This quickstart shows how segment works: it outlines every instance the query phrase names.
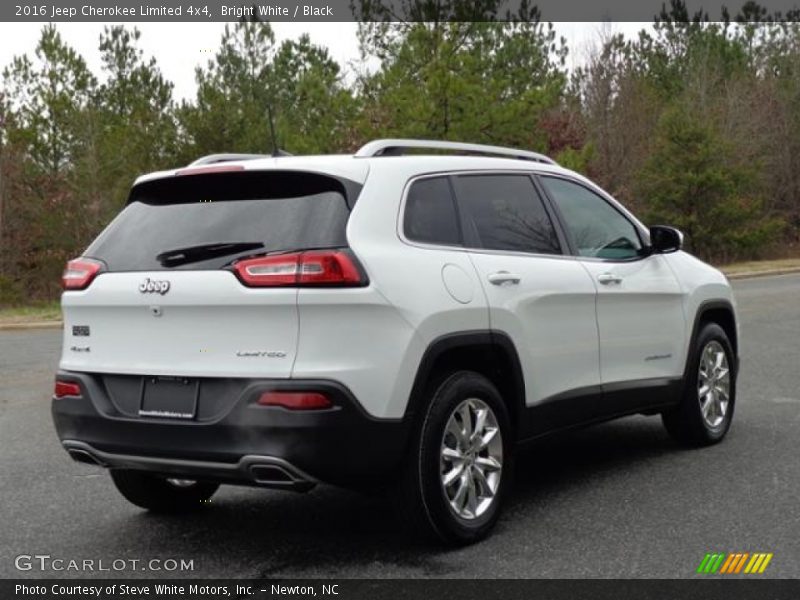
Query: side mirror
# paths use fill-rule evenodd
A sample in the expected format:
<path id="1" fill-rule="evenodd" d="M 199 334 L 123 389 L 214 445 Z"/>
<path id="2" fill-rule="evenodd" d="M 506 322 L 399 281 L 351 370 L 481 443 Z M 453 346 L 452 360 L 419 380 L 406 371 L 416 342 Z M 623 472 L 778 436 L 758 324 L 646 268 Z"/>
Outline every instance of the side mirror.
<path id="1" fill-rule="evenodd" d="M 652 226 L 649 231 L 650 235 L 650 242 L 651 250 L 655 253 L 668 253 L 675 252 L 681 249 L 683 245 L 683 236 L 682 232 L 675 228 L 667 226 Z"/>

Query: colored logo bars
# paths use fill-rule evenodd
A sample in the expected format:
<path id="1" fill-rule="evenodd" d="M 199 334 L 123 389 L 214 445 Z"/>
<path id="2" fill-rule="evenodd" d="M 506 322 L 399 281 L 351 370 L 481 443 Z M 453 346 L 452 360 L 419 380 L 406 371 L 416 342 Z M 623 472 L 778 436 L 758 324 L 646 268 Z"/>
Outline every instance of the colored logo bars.
<path id="1" fill-rule="evenodd" d="M 773 557 L 773 553 L 707 553 L 704 557 L 697 569 L 696 573 L 707 574 L 760 574 L 764 572 Z"/>

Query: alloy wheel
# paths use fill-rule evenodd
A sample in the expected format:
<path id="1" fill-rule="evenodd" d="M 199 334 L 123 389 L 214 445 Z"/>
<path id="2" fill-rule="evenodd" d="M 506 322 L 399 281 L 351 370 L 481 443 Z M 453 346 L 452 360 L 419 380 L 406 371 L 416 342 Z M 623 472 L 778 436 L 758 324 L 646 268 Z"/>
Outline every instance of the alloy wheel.
<path id="1" fill-rule="evenodd" d="M 501 431 L 495 414 L 485 402 L 476 398 L 469 398 L 458 405 L 448 419 L 441 444 L 440 461 L 441 485 L 451 511 L 460 518 L 470 520 L 480 517 L 490 508 L 496 496 L 502 475 L 503 447 Z"/>
<path id="2" fill-rule="evenodd" d="M 706 344 L 700 356 L 700 362 L 698 370 L 698 397 L 700 404 L 701 412 L 704 422 L 711 428 L 717 428 L 723 423 L 728 410 L 730 398 L 730 370 L 727 356 L 723 347 L 718 341 L 712 340 Z"/>

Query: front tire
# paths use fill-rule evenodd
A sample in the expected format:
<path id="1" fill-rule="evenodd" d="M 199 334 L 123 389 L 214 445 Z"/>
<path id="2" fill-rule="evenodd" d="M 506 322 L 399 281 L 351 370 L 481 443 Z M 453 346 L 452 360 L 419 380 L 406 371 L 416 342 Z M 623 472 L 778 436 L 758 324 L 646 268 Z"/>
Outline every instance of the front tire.
<path id="1" fill-rule="evenodd" d="M 112 469 L 111 476 L 113 481 L 118 490 L 128 501 L 137 506 L 159 513 L 183 513 L 197 510 L 207 503 L 219 487 L 219 484 L 181 479 L 171 479 L 140 471 L 119 469 Z"/>
<path id="2" fill-rule="evenodd" d="M 402 509 L 412 526 L 427 537 L 434 537 L 450 544 L 469 544 L 484 538 L 495 525 L 510 484 L 512 469 L 512 437 L 507 408 L 495 386 L 479 373 L 461 370 L 447 377 L 433 389 L 429 396 L 424 417 L 418 430 L 402 475 L 398 494 Z"/>
<path id="3" fill-rule="evenodd" d="M 690 354 L 682 400 L 678 407 L 662 415 L 663 423 L 671 436 L 682 443 L 693 446 L 702 446 L 717 443 L 723 439 L 730 427 L 734 411 L 736 395 L 736 365 L 734 351 L 725 331 L 716 323 L 707 323 L 702 326 L 695 340 Z"/>

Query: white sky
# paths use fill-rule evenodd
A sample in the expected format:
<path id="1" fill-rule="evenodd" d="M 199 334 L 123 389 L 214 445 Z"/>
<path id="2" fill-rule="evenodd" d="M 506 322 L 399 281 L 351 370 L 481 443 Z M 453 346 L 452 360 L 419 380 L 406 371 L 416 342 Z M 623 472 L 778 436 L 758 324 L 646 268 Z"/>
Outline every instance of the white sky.
<path id="1" fill-rule="evenodd" d="M 141 32 L 140 45 L 146 57 L 155 56 L 164 76 L 175 84 L 175 99 L 192 98 L 195 91 L 194 72 L 195 66 L 204 65 L 217 49 L 225 23 L 148 23 L 126 23 L 128 27 L 136 26 Z M 284 39 L 297 38 L 303 33 L 308 33 L 313 43 L 327 47 L 332 57 L 348 72 L 360 69 L 356 23 L 340 23 L 284 22 L 272 24 L 278 42 Z M 632 37 L 648 23 L 590 23 L 554 23 L 557 33 L 566 38 L 570 51 L 569 66 L 574 67 L 582 62 L 587 50 L 596 42 L 599 32 L 605 27 Z M 57 27 L 65 41 L 83 56 L 94 73 L 102 78 L 98 46 L 99 36 L 105 26 L 116 23 L 58 23 Z M 0 27 L 0 70 L 10 63 L 13 56 L 25 53 L 32 55 L 42 27 L 43 23 L 17 23 L 1 22 Z"/>

